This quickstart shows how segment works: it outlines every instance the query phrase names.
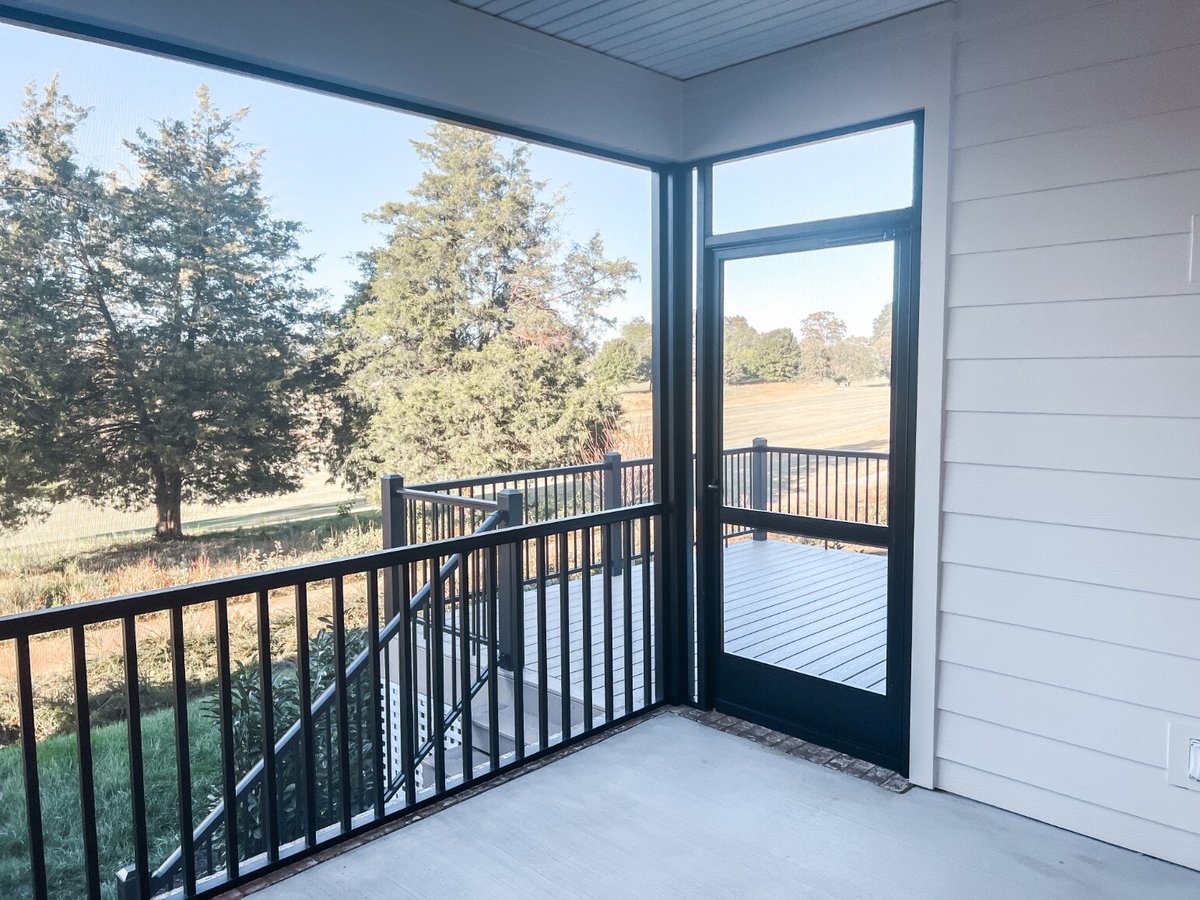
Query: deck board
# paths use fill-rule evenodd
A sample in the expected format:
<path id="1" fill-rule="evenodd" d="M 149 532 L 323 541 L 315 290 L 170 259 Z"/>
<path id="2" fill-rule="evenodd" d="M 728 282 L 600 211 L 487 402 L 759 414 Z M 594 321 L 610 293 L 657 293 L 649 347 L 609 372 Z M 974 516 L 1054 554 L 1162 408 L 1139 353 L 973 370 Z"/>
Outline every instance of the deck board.
<path id="1" fill-rule="evenodd" d="M 743 541 L 730 544 L 725 550 L 726 596 L 725 651 L 882 694 L 886 678 L 886 557 L 775 540 Z M 625 657 L 628 652 L 632 668 L 635 706 L 640 706 L 644 690 L 643 571 L 637 562 L 613 578 L 611 615 L 613 669 L 612 686 L 614 715 L 625 710 Z M 547 688 L 560 692 L 564 632 L 572 698 L 583 704 L 583 580 L 577 576 L 568 581 L 568 622 L 561 623 L 561 582 L 552 578 L 545 589 Z M 604 575 L 591 578 L 592 704 L 597 711 L 605 709 L 605 630 Z M 537 636 L 539 592 L 532 588 L 525 593 L 525 683 L 537 686 L 539 652 Z M 626 577 L 633 629 L 628 647 L 625 640 Z"/>

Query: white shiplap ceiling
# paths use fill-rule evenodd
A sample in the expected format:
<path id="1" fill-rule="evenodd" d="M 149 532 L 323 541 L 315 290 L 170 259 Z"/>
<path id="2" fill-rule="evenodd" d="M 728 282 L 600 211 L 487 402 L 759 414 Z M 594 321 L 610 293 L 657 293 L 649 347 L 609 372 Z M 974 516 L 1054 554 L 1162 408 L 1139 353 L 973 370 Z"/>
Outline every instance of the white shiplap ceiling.
<path id="1" fill-rule="evenodd" d="M 932 5 L 941 0 L 451 0 L 508 21 L 678 79 L 690 78 Z"/>

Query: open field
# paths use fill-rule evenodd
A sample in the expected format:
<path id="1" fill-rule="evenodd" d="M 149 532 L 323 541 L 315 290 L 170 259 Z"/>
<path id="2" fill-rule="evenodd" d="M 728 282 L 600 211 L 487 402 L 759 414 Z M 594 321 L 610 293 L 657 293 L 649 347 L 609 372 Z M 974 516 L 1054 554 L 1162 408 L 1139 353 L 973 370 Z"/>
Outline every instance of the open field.
<path id="1" fill-rule="evenodd" d="M 154 527 L 154 510 L 126 511 L 99 507 L 84 501 L 73 501 L 58 506 L 44 519 L 36 521 L 17 531 L 0 535 L 0 566 L 28 557 L 44 557 L 80 544 L 90 549 L 98 549 L 104 544 L 121 543 L 152 536 Z M 302 489 L 290 494 L 258 498 L 217 507 L 186 503 L 182 511 L 185 530 L 191 534 L 231 531 L 279 523 L 310 520 L 334 515 L 345 504 L 355 513 L 369 505 L 339 485 L 329 483 L 328 475 L 318 471 L 305 477 Z"/>
<path id="2" fill-rule="evenodd" d="M 765 436 L 772 444 L 830 449 L 887 450 L 888 391 L 886 384 L 848 387 L 792 383 L 731 385 L 726 387 L 726 447 L 747 446 L 754 437 Z M 3 573 L 85 552 L 96 552 L 152 535 L 154 515 L 150 509 L 132 512 L 101 508 L 79 501 L 60 505 L 47 517 L 15 532 L 0 535 L 0 579 Z M 356 513 L 377 507 L 375 497 L 360 498 L 329 480 L 327 474 L 319 472 L 307 476 L 300 492 L 218 506 L 186 505 L 183 510 L 184 529 L 190 536 L 259 528 L 273 524 L 302 522 L 332 516 L 347 505 Z M 623 395 L 628 419 L 623 430 L 640 446 L 651 432 L 651 395 L 648 390 L 635 390 Z"/>
<path id="3" fill-rule="evenodd" d="M 886 383 L 847 387 L 825 384 L 775 383 L 731 385 L 725 386 L 725 448 L 748 446 L 755 437 L 766 437 L 771 444 L 805 448 L 886 451 L 888 447 L 889 390 Z M 625 394 L 627 413 L 634 427 L 650 427 L 651 395 L 647 392 Z"/>

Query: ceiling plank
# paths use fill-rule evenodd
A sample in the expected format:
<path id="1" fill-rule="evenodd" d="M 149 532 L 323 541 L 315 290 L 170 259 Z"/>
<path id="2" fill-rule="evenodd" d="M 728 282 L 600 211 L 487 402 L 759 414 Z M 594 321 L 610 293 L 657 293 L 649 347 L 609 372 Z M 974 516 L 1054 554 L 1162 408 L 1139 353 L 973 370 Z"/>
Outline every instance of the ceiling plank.
<path id="1" fill-rule="evenodd" d="M 673 78 L 685 79 L 854 29 L 935 4 L 943 0 L 447 0 Z"/>

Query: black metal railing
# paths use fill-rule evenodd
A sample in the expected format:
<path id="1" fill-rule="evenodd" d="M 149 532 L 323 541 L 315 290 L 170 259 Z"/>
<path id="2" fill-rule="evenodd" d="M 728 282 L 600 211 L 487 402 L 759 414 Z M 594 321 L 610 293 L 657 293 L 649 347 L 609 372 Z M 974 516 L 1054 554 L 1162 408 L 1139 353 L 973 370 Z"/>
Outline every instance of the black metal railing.
<path id="1" fill-rule="evenodd" d="M 373 653 L 383 652 L 383 669 L 387 670 L 397 620 L 392 609 L 387 610 L 389 621 L 374 641 L 377 647 L 363 646 L 342 673 L 336 661 L 332 681 L 311 704 L 309 716 L 298 718 L 275 744 L 274 758 L 277 771 L 298 773 L 304 771 L 304 729 L 311 729 L 310 744 L 324 749 L 325 759 L 334 760 L 333 746 L 338 727 L 346 729 L 350 751 L 350 799 L 338 794 L 326 768 L 314 773 L 315 808 L 302 811 L 311 822 L 294 815 L 277 825 L 282 845 L 344 819 L 342 811 L 360 812 L 367 807 L 373 786 L 363 756 L 373 744 L 368 728 L 372 708 L 371 689 L 378 682 Z M 464 602 L 479 603 L 478 596 L 451 605 L 443 627 L 452 634 L 465 634 L 470 677 L 464 690 L 476 694 L 487 673 L 480 665 L 480 649 L 491 636 L 478 626 L 487 622 L 477 610 L 465 611 Z M 423 561 L 408 565 L 406 575 L 425 583 L 408 601 L 422 644 L 430 646 L 434 624 L 429 614 L 434 577 L 444 584 L 456 578 L 462 559 L 456 554 L 447 559 L 435 576 Z M 199 876 L 211 875 L 227 862 L 225 853 L 226 801 L 222 798 L 190 838 Z M 237 784 L 233 793 L 241 821 L 253 821 L 253 810 L 262 806 L 267 764 L 264 756 Z M 185 850 L 182 844 L 151 876 L 150 887 L 153 894 L 181 887 L 186 883 Z M 474 531 L 481 534 L 507 524 L 504 512 L 497 504 L 478 500 L 476 508 L 491 512 Z M 453 730 L 463 711 L 458 696 L 459 681 L 452 682 L 450 709 L 443 714 L 442 733 Z M 403 773 L 389 766 L 383 800 L 390 800 L 403 786 Z M 433 751 L 432 729 L 427 728 L 416 754 L 418 765 Z M 344 618 L 344 585 L 333 584 L 334 618 Z M 384 735 L 394 730 L 396 710 L 385 699 L 382 708 Z M 133 885 L 136 868 L 128 867 L 117 874 L 120 885 Z M 250 856 L 263 851 L 260 840 L 243 848 Z M 368 586 L 374 605 L 378 604 L 378 583 Z M 344 685 L 345 711 L 337 689 L 339 677 Z M 461 642 L 451 642 L 455 666 Z M 460 597 L 453 583 L 447 592 L 450 597 Z M 307 588 L 297 602 L 307 606 Z M 392 592 L 385 572 L 385 594 Z M 431 710 L 431 698 L 427 695 L 424 709 Z M 131 896 L 138 896 L 129 888 L 124 889 Z M 305 642 L 297 635 L 298 647 Z"/>
<path id="2" fill-rule="evenodd" d="M 867 524 L 888 524 L 888 453 L 878 452 L 781 447 L 770 446 L 764 438 L 756 438 L 750 447 L 723 450 L 722 471 L 722 502 L 727 506 Z M 724 535 L 727 540 L 752 533 L 761 538 L 765 535 L 740 526 L 726 525 Z"/>
<path id="3" fill-rule="evenodd" d="M 302 854 L 421 807 L 452 791 L 650 707 L 659 701 L 659 598 L 653 573 L 660 506 L 646 504 L 503 528 L 314 564 L 0 618 L 0 644 L 15 645 L 31 887 L 35 898 L 64 890 L 48 882 L 42 784 L 35 735 L 31 642 L 67 633 L 76 653 L 75 685 L 78 752 L 78 806 L 83 823 L 81 890 L 98 897 L 103 880 L 95 830 L 97 805 L 85 642 L 92 629 L 118 629 L 123 653 L 133 862 L 124 872 L 123 890 L 140 898 L 176 889 L 186 896 L 207 895 Z M 169 635 L 177 797 L 147 796 L 138 668 L 143 639 L 165 627 Z M 188 716 L 198 702 L 212 710 L 220 747 L 219 773 L 194 767 Z M 219 674 L 215 687 L 190 684 L 187 661 L 197 638 L 188 630 L 199 618 L 211 623 Z M 178 850 L 156 867 L 151 848 L 162 836 L 149 833 L 147 805 L 178 807 Z M 255 652 L 239 659 L 230 632 L 253 628 Z M 281 674 L 294 671 L 297 701 L 289 714 Z M 198 823 L 191 812 L 207 786 L 216 798 Z M 327 627 L 313 634 L 314 611 L 328 607 Z M 243 709 L 244 693 L 257 695 L 257 703 Z"/>
<path id="4" fill-rule="evenodd" d="M 600 462 L 513 473 L 489 475 L 411 485 L 405 511 L 405 539 L 399 543 L 420 543 L 468 533 L 473 530 L 471 510 L 450 506 L 443 500 L 445 496 L 495 501 L 503 491 L 519 491 L 523 499 L 523 521 L 534 522 L 653 502 L 653 460 L 649 458 L 624 460 L 618 452 L 608 452 Z M 402 489 L 405 483 L 401 480 L 392 484 Z M 431 498 L 419 493 L 438 495 Z"/>
<path id="5" fill-rule="evenodd" d="M 626 460 L 617 452 L 606 453 L 601 462 L 498 475 L 482 476 L 407 486 L 401 475 L 384 476 L 381 492 L 385 546 L 401 546 L 468 534 L 476 527 L 487 508 L 480 504 L 495 503 L 506 494 L 519 497 L 519 509 L 509 510 L 510 522 L 539 522 L 654 502 L 653 460 L 649 458 Z M 579 572 L 583 553 L 578 537 L 572 539 L 569 551 L 573 575 Z M 526 560 L 524 574 L 527 584 L 536 576 L 532 561 Z"/>
<path id="6" fill-rule="evenodd" d="M 534 522 L 655 501 L 653 459 L 625 459 L 611 451 L 600 462 L 501 475 L 491 475 L 429 483 L 407 488 L 398 475 L 382 489 L 386 523 L 390 514 L 396 522 L 389 546 L 398 546 L 470 533 L 480 520 L 480 513 L 466 505 L 450 506 L 441 499 L 446 495 L 472 500 L 495 500 L 506 491 L 521 492 L 521 521 Z M 888 453 L 770 446 L 765 438 L 756 438 L 750 446 L 723 450 L 722 482 L 725 505 L 868 524 L 886 524 L 888 505 Z M 748 534 L 752 531 L 729 525 L 726 538 Z M 402 507 L 394 498 L 405 496 Z"/>

